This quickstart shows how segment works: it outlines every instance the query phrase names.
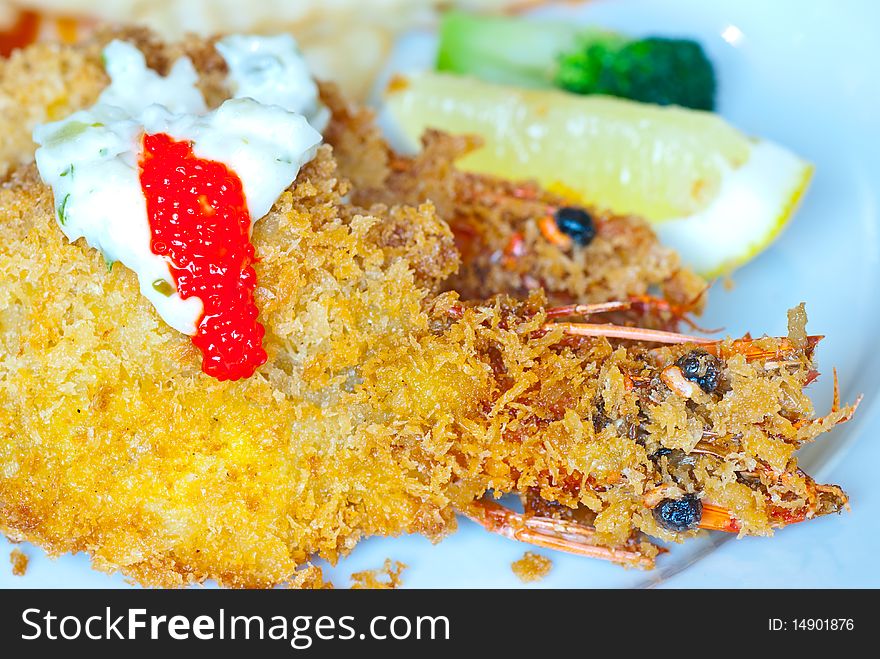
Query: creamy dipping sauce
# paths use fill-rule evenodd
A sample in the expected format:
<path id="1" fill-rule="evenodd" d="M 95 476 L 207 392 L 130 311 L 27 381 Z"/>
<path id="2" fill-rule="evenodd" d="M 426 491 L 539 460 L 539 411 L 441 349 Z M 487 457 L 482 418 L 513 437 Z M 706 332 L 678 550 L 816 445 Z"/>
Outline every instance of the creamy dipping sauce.
<path id="1" fill-rule="evenodd" d="M 290 111 L 302 114 L 316 130 L 323 131 L 330 118 L 329 110 L 320 102 L 318 88 L 293 38 L 287 34 L 270 37 L 246 35 L 231 35 L 217 42 L 216 47 L 226 62 L 229 69 L 229 81 L 235 96 L 239 98 L 249 97 L 264 105 L 276 105 Z"/>
<path id="2" fill-rule="evenodd" d="M 328 113 L 318 100 L 317 88 L 290 37 L 229 37 L 217 46 L 230 65 L 230 80 L 237 96 L 208 112 L 191 61 L 182 57 L 164 77 L 147 68 L 143 54 L 130 44 L 114 40 L 103 52 L 111 83 L 94 106 L 60 121 L 36 127 L 33 136 L 38 145 L 36 160 L 42 179 L 53 188 L 59 225 L 71 242 L 83 236 L 89 245 L 101 251 L 109 264 L 118 261 L 137 273 L 141 290 L 168 324 L 183 333 L 196 336 L 205 308 L 199 297 L 182 298 L 175 288 L 169 258 L 151 250 L 151 231 L 144 194 L 139 177 L 144 135 L 165 134 L 175 140 L 190 142 L 196 158 L 222 163 L 240 178 L 252 222 L 264 216 L 297 175 L 300 168 L 314 157 L 322 137 L 302 114 L 306 113 L 323 129 Z"/>

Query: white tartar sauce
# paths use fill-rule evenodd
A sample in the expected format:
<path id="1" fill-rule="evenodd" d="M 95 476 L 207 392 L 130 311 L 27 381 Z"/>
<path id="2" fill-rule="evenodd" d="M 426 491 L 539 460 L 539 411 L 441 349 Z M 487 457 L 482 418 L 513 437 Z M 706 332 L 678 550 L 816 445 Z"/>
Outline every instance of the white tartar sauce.
<path id="1" fill-rule="evenodd" d="M 330 111 L 320 102 L 318 88 L 294 39 L 289 34 L 270 37 L 247 35 L 230 35 L 217 42 L 216 47 L 226 62 L 229 70 L 228 79 L 235 96 L 239 98 L 248 97 L 266 105 L 277 105 L 289 111 L 304 115 L 316 130 L 323 131 L 330 118 Z"/>
<path id="2" fill-rule="evenodd" d="M 142 294 L 149 299 L 165 322 L 180 332 L 194 336 L 204 308 L 199 298 L 182 299 L 174 288 L 169 258 L 152 253 L 146 202 L 140 183 L 139 162 L 144 134 L 166 133 L 174 139 L 192 141 L 195 157 L 221 162 L 241 178 L 252 222 L 267 214 L 278 197 L 296 177 L 300 168 L 313 158 L 323 137 L 306 119 L 305 112 L 320 120 L 325 109 L 318 103 L 315 82 L 307 75 L 288 76 L 292 67 L 305 66 L 292 39 L 253 37 L 229 37 L 224 57 L 243 64 L 231 77 L 236 96 L 209 113 L 197 83 L 197 75 L 189 58 L 180 58 L 165 78 L 147 68 L 143 54 L 131 44 L 114 40 L 103 52 L 111 82 L 93 107 L 75 113 L 65 119 L 36 127 L 32 136 L 37 144 L 36 161 L 42 180 L 53 188 L 59 226 L 71 242 L 83 236 L 90 246 L 101 251 L 109 265 L 117 261 L 137 273 Z M 263 67 L 255 67 L 252 79 L 245 64 L 249 58 L 236 44 L 253 52 L 269 52 L 281 62 L 275 73 L 286 77 L 273 88 Z M 262 38 L 272 45 L 261 49 Z"/>

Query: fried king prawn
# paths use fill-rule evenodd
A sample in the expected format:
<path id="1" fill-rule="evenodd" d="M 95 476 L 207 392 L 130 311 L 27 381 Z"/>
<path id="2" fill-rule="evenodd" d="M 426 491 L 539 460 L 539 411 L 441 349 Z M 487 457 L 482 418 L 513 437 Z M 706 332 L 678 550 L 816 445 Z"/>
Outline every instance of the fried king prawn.
<path id="1" fill-rule="evenodd" d="M 213 578 L 226 585 L 250 586 L 282 583 L 314 554 L 334 560 L 365 536 L 418 532 L 436 539 L 453 528 L 456 510 L 475 516 L 486 493 L 537 492 L 542 500 L 592 513 L 591 528 L 581 541 L 589 554 L 629 563 L 619 552 L 634 552 L 647 567 L 657 551 L 642 534 L 677 540 L 695 531 L 665 527 L 653 513 L 659 503 L 691 494 L 725 511 L 740 533 L 769 534 L 774 526 L 838 510 L 847 500 L 839 490 L 817 485 L 796 467 L 793 451 L 851 413 L 846 407 L 816 421 L 802 387 L 813 377 L 812 342 L 773 338 L 671 345 L 572 334 L 576 322 L 556 327 L 537 293 L 524 302 L 501 296 L 482 303 L 464 304 L 451 292 L 432 298 L 417 283 L 409 251 L 381 246 L 382 217 L 352 214 L 339 198 L 345 191 L 326 147 L 254 231 L 267 362 L 252 378 L 234 383 L 205 379 L 189 343 L 157 319 L 126 269 L 109 271 L 98 253 L 63 240 L 53 217 L 51 193 L 26 169 L 0 192 L 3 217 L 2 332 L 5 354 L 1 389 L 4 441 L 0 455 L 0 519 L 7 536 L 40 544 L 51 552 L 87 551 L 100 569 L 117 570 L 150 585 L 175 585 Z M 680 391 L 665 384 L 662 375 L 697 348 L 717 359 L 718 389 Z M 449 231 L 428 205 L 408 219 L 425 227 L 418 237 L 430 253 Z"/>
<path id="2" fill-rule="evenodd" d="M 455 160 L 479 145 L 474 139 L 430 131 L 423 138 L 423 151 L 411 158 L 388 151 L 388 170 L 367 166 L 377 150 L 375 146 L 365 158 L 363 149 L 352 149 L 353 135 L 361 135 L 360 144 L 369 142 L 371 126 L 348 116 L 346 121 L 335 121 L 328 139 L 337 149 L 341 170 L 352 177 L 354 202 L 367 207 L 375 202 L 415 204 L 430 200 L 454 233 L 462 262 L 458 272 L 443 283 L 443 289 L 457 291 L 464 299 L 481 299 L 500 292 L 519 297 L 541 288 L 553 304 L 616 302 L 620 320 L 670 329 L 702 310 L 707 283 L 681 265 L 677 254 L 659 244 L 653 230 L 639 218 L 579 207 L 565 195 L 548 191 L 531 182 L 512 182 L 456 170 Z M 324 94 L 337 117 L 345 114 L 344 105 L 327 89 Z"/>
<path id="3" fill-rule="evenodd" d="M 816 419 L 804 389 L 816 376 L 813 355 L 818 340 L 804 332 L 802 314 L 795 314 L 789 337 L 714 341 L 662 330 L 679 312 L 645 297 L 651 287 L 667 285 L 666 304 L 691 303 L 693 286 L 681 279 L 674 256 L 655 271 L 632 269 L 627 244 L 638 254 L 664 254 L 648 229 L 628 217 L 616 221 L 638 232 L 622 234 L 578 301 L 500 288 L 501 295 L 468 300 L 450 289 L 459 260 L 443 199 L 458 205 L 461 190 L 432 204 L 406 195 L 380 199 L 349 157 L 358 135 L 332 134 L 328 137 L 344 167 L 339 172 L 331 149 L 325 146 L 253 230 L 260 315 L 268 361 L 250 378 L 233 382 L 208 379 L 190 342 L 163 323 L 139 292 L 133 272 L 108 266 L 97 251 L 65 240 L 55 220 L 52 195 L 31 166 L 15 169 L 0 190 L 0 340 L 4 352 L 0 373 L 0 529 L 13 539 L 33 541 L 51 553 L 86 551 L 98 569 L 121 572 L 145 585 L 174 586 L 214 579 L 228 586 L 263 586 L 293 582 L 314 555 L 334 561 L 366 536 L 421 533 L 437 541 L 454 528 L 457 511 L 508 537 L 629 565 L 650 568 L 661 550 L 648 539 L 683 540 L 702 528 L 766 536 L 778 527 L 843 509 L 847 497 L 838 487 L 818 484 L 796 466 L 795 450 L 852 415 L 836 398 L 831 413 Z M 482 178 L 471 182 L 494 201 L 471 201 L 469 209 L 495 218 L 497 192 L 509 196 L 513 185 Z M 525 497 L 524 514 L 501 508 L 494 498 L 511 492 Z M 590 250 L 611 239 L 601 225 Z M 425 184 L 445 184 L 450 177 L 424 176 Z M 615 263 L 628 275 L 610 278 Z M 627 324 L 608 324 L 620 313 Z"/>

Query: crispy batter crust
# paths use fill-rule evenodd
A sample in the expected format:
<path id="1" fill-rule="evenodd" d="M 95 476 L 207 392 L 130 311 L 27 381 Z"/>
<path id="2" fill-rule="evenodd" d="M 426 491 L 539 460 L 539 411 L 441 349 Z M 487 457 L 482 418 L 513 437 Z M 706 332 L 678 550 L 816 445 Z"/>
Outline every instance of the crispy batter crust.
<path id="1" fill-rule="evenodd" d="M 15 548 L 10 553 L 10 561 L 12 565 L 12 571 L 15 576 L 26 576 L 29 560 L 27 555 L 17 548 Z"/>
<path id="2" fill-rule="evenodd" d="M 660 350 L 546 331 L 545 299 L 538 292 L 522 302 L 505 296 L 465 306 L 454 293 L 431 294 L 457 265 L 451 234 L 431 204 L 393 208 L 376 203 L 367 211 L 343 201 L 350 185 L 339 176 L 330 148 L 325 146 L 254 230 L 259 305 L 269 360 L 252 379 L 222 383 L 204 375 L 189 339 L 165 325 L 141 295 L 133 273 L 118 265 L 109 272 L 101 256 L 81 242 L 70 245 L 57 226 L 51 191 L 41 184 L 32 165 L 13 171 L 0 192 L 0 530 L 16 540 L 34 541 L 52 554 L 85 551 L 100 570 L 118 570 L 145 585 L 175 586 L 212 578 L 229 587 L 322 583 L 307 561 L 316 554 L 333 561 L 365 536 L 414 532 L 437 540 L 454 527 L 454 513 L 488 492 L 535 491 L 542 499 L 589 510 L 600 542 L 616 547 L 643 531 L 671 540 L 688 536 L 658 528 L 645 497 L 661 485 L 699 494 L 735 512 L 743 532 L 769 534 L 779 507 L 795 515 L 815 499 L 814 482 L 793 467 L 792 451 L 846 415 L 846 409 L 818 424 L 803 423 L 813 412 L 802 386 L 812 377 L 811 348 L 762 339 L 767 357 L 751 361 L 732 350 L 719 365 L 724 386 L 714 393 L 684 398 L 664 384 L 660 373 L 693 346 Z M 715 447 L 715 453 L 693 451 L 701 439 Z"/>
<path id="3" fill-rule="evenodd" d="M 521 558 L 511 564 L 511 568 L 515 575 L 524 583 L 528 583 L 538 581 L 544 578 L 552 570 L 552 561 L 548 558 L 544 556 L 527 550 Z"/>
<path id="4" fill-rule="evenodd" d="M 682 266 L 676 253 L 660 244 L 651 228 L 638 218 L 590 210 L 598 235 L 586 246 L 559 247 L 540 232 L 540 221 L 558 207 L 569 205 L 565 197 L 543 190 L 533 182 L 509 182 L 492 177 L 461 172 L 455 168 L 455 160 L 478 145 L 476 139 L 430 131 L 423 137 L 423 150 L 413 158 L 391 154 L 377 157 L 372 134 L 376 127 L 361 120 L 337 122 L 328 142 L 345 146 L 336 150 L 342 172 L 353 180 L 353 202 L 368 206 L 375 202 L 417 204 L 429 199 L 452 228 L 462 259 L 461 269 L 444 283 L 445 289 L 458 291 L 465 299 L 479 299 L 498 293 L 522 296 L 540 288 L 546 291 L 551 304 L 596 303 L 655 293 L 673 304 L 699 311 L 706 282 Z M 387 158 L 388 166 L 369 169 L 373 175 L 386 174 L 378 185 L 358 174 L 373 162 L 383 163 Z M 349 147 L 355 135 L 362 135 L 360 150 Z M 331 97 L 329 106 L 336 107 Z"/>
<path id="5" fill-rule="evenodd" d="M 444 353 L 422 355 L 418 341 L 426 326 L 421 292 L 407 263 L 368 240 L 379 218 L 358 216 L 342 221 L 337 210 L 340 189 L 326 148 L 271 214 L 256 226 L 258 298 L 270 361 L 252 379 L 222 384 L 200 373 L 198 356 L 187 338 L 166 327 L 138 292 L 134 275 L 121 266 L 109 271 L 98 253 L 80 243 L 69 245 L 56 225 L 51 194 L 28 170 L 0 191 L 2 234 L 0 326 L 5 358 L 0 377 L 0 475 L 0 526 L 13 538 L 33 540 L 51 552 L 88 551 L 99 568 L 121 570 L 146 585 L 173 585 L 213 577 L 228 585 L 261 586 L 283 581 L 315 551 L 333 560 L 363 534 L 413 531 L 436 537 L 453 523 L 446 496 L 424 496 L 431 474 L 417 472 L 395 445 L 418 439 L 394 418 L 406 419 L 401 383 L 418 374 L 406 366 L 415 359 L 427 379 Z M 463 379 L 463 392 L 479 385 L 480 377 L 465 373 L 451 377 L 443 392 Z M 373 373 L 362 365 L 394 354 L 396 363 Z M 430 392 L 417 392 L 411 404 L 440 409 Z M 414 221 L 438 223 L 428 207 Z M 372 389 L 359 384 L 369 376 L 375 380 Z"/>
<path id="6" fill-rule="evenodd" d="M 266 586 L 287 580 L 314 552 L 333 560 L 365 535 L 415 532 L 438 538 L 454 526 L 453 510 L 485 493 L 538 488 L 543 498 L 591 508 L 605 543 L 620 543 L 638 527 L 666 538 L 641 501 L 645 491 L 668 478 L 688 490 L 705 492 L 737 513 L 748 532 L 769 533 L 769 516 L 762 496 L 734 476 L 760 456 L 784 468 L 799 435 L 789 419 L 807 416 L 811 406 L 800 390 L 810 364 L 803 352 L 793 355 L 790 367 L 772 372 L 732 357 L 725 372 L 731 388 L 720 400 L 704 398 L 696 408 L 657 383 L 656 370 L 642 353 L 613 347 L 606 339 L 564 341 L 558 332 L 532 337 L 544 322 L 539 298 L 522 306 L 505 299 L 464 309 L 448 294 L 428 303 L 407 261 L 371 241 L 377 217 L 340 218 L 340 189 L 326 148 L 256 229 L 258 298 L 270 361 L 248 380 L 221 383 L 200 373 L 198 357 L 187 339 L 163 324 L 138 292 L 134 274 L 118 266 L 109 273 L 100 255 L 82 244 L 68 244 L 54 221 L 51 193 L 27 170 L 0 191 L 0 331 L 4 352 L 0 382 L 0 528 L 14 539 L 35 541 L 51 553 L 86 551 L 99 569 L 118 570 L 146 585 L 178 585 L 210 578 L 231 586 Z M 689 450 L 704 427 L 746 437 L 726 461 L 704 455 L 658 467 L 650 455 L 661 446 Z M 624 373 L 640 374 L 654 385 L 626 391 Z M 661 366 L 678 356 L 661 350 Z M 437 222 L 426 208 L 421 221 Z"/>
<path id="7" fill-rule="evenodd" d="M 386 558 L 382 568 L 361 571 L 351 575 L 352 583 L 352 589 L 391 590 L 399 588 L 402 584 L 401 574 L 408 566 L 398 561 L 394 561 Z"/>
<path id="8" fill-rule="evenodd" d="M 101 61 L 102 48 L 111 40 L 116 38 L 132 42 L 143 52 L 150 67 L 165 75 L 175 60 L 183 55 L 190 56 L 200 75 L 200 86 L 210 106 L 216 105 L 229 95 L 225 85 L 226 64 L 213 46 L 212 39 L 190 39 L 177 43 L 165 43 L 150 31 L 138 28 L 100 30 L 87 42 L 75 47 L 66 46 L 51 42 L 42 42 L 15 52 L 8 58 L 0 58 L 0 169 L 0 181 L 7 177 L 14 168 L 32 162 L 35 148 L 30 135 L 37 124 L 62 119 L 75 111 L 92 105 L 109 81 Z"/>

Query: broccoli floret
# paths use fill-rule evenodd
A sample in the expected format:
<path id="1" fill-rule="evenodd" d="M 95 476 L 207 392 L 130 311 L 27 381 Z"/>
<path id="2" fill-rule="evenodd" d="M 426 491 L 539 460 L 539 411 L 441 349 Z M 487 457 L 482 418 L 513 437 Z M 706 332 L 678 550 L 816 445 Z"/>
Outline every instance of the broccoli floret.
<path id="1" fill-rule="evenodd" d="M 576 51 L 561 55 L 554 79 L 555 86 L 580 94 L 603 94 L 663 105 L 673 104 L 700 110 L 713 110 L 716 84 L 713 68 L 699 44 L 691 40 L 649 37 L 622 43 L 603 41 L 582 44 Z"/>
<path id="2" fill-rule="evenodd" d="M 568 23 L 514 18 L 477 16 L 451 11 L 444 16 L 441 26 L 437 66 L 438 70 L 475 76 L 488 81 L 531 87 L 559 87 L 579 94 L 607 94 L 644 102 L 679 105 L 700 110 L 713 110 L 716 84 L 713 67 L 698 43 L 691 40 L 654 37 L 635 39 L 613 32 L 581 27 Z"/>

